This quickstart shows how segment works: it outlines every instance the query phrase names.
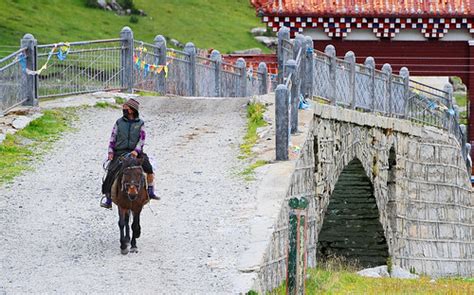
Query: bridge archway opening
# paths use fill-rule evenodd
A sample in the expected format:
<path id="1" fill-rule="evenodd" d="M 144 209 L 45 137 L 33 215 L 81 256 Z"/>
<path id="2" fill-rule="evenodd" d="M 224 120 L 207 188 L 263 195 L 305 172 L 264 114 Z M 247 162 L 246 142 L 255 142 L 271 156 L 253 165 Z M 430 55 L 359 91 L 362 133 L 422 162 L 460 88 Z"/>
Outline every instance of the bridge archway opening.
<path id="1" fill-rule="evenodd" d="M 318 237 L 318 260 L 324 261 L 333 257 L 343 257 L 349 262 L 354 262 L 358 265 L 365 267 L 385 265 L 388 255 L 388 247 L 382 226 L 379 220 L 379 212 L 374 195 L 374 190 L 369 178 L 367 176 L 361 162 L 357 159 L 354 159 L 345 167 L 340 176 L 330 199 L 323 221 L 323 225 Z"/>

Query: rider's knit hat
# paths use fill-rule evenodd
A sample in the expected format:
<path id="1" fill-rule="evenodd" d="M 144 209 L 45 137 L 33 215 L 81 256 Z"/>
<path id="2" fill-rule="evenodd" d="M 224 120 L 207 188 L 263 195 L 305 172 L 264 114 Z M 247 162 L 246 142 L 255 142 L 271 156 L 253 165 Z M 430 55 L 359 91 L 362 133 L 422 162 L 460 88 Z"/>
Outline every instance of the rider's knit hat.
<path id="1" fill-rule="evenodd" d="M 129 99 L 126 103 L 125 101 L 125 105 L 126 105 L 138 112 L 139 110 L 139 102 L 137 101 L 132 98 L 133 99 Z"/>

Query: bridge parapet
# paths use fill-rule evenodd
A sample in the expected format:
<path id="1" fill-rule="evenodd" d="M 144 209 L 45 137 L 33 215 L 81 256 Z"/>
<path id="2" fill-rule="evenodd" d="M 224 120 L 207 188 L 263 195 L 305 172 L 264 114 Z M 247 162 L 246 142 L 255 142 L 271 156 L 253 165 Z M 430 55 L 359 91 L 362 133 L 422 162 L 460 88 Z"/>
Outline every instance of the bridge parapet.
<path id="1" fill-rule="evenodd" d="M 466 163 L 471 163 L 467 151 L 469 147 L 466 143 L 466 133 L 459 124 L 459 114 L 458 109 L 453 100 L 452 87 L 447 86 L 442 90 L 410 80 L 408 68 L 403 67 L 398 75 L 393 73 L 391 64 L 384 64 L 381 70 L 376 69 L 376 64 L 374 58 L 368 56 L 364 64 L 357 64 L 355 54 L 349 51 L 342 59 L 337 58 L 336 49 L 333 45 L 328 45 L 324 52 L 313 50 L 313 42 L 305 42 L 306 38 L 298 34 L 293 41 L 289 39 L 287 28 L 283 27 L 278 35 L 279 69 L 296 68 L 290 71 L 284 70 L 280 84 L 285 85 L 289 90 L 289 97 L 277 97 L 277 99 L 287 100 L 291 106 L 288 111 L 294 115 L 298 107 L 297 101 L 312 97 L 322 103 L 326 103 L 344 108 L 354 109 L 387 117 L 406 119 L 421 125 L 427 125 L 446 130 L 455 135 L 462 148 L 462 154 Z M 294 117 L 291 121 L 292 127 L 298 120 Z M 282 124 L 287 124 L 282 120 L 276 120 Z M 291 127 L 291 134 L 296 131 Z M 467 164 L 469 172 L 471 167 Z"/>

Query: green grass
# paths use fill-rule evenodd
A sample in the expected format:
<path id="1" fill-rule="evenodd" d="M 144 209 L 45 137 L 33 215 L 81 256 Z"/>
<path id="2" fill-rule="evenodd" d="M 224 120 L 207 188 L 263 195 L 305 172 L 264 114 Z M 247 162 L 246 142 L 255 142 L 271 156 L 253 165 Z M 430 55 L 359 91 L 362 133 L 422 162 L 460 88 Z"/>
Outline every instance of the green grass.
<path id="1" fill-rule="evenodd" d="M 128 100 L 122 97 L 115 97 L 115 103 L 121 105 L 123 104 Z"/>
<path id="2" fill-rule="evenodd" d="M 252 153 L 251 150 L 256 143 L 258 139 L 257 128 L 262 127 L 267 125 L 263 118 L 263 115 L 266 109 L 264 105 L 260 103 L 255 103 L 253 102 L 248 105 L 247 110 L 247 131 L 244 137 L 244 143 L 240 146 L 241 152 L 241 159 L 250 157 Z"/>
<path id="3" fill-rule="evenodd" d="M 255 179 L 254 174 L 256 168 L 263 166 L 269 163 L 268 161 L 262 160 L 257 160 L 256 162 L 250 165 L 241 172 L 240 173 L 241 177 L 242 175 L 246 181 L 251 181 Z"/>
<path id="4" fill-rule="evenodd" d="M 18 46 L 25 32 L 33 34 L 40 44 L 98 39 L 118 38 L 121 29 L 125 26 L 131 27 L 134 32 L 135 39 L 141 40 L 152 43 L 155 36 L 159 34 L 176 39 L 183 43 L 192 42 L 199 48 L 212 48 L 219 49 L 224 54 L 235 50 L 258 47 L 268 51 L 263 45 L 255 40 L 249 32 L 251 28 L 262 25 L 254 9 L 247 0 L 134 0 L 135 6 L 139 9 L 143 9 L 148 15 L 144 17 L 138 17 L 138 23 L 130 23 L 130 16 L 118 16 L 114 13 L 99 9 L 86 7 L 83 0 L 1 0 L 0 5 L 0 45 Z M 0 47 L 0 56 L 4 56 L 13 51 L 8 48 Z"/>
<path id="5" fill-rule="evenodd" d="M 20 174 L 24 171 L 30 168 L 30 162 L 46 151 L 51 145 L 55 141 L 60 138 L 62 133 L 70 129 L 69 122 L 75 118 L 75 109 L 71 108 L 66 109 L 48 110 L 44 111 L 43 116 L 33 121 L 25 128 L 12 135 L 8 135 L 5 140 L 0 145 L 0 184 L 10 181 L 16 176 Z"/>
<path id="6" fill-rule="evenodd" d="M 98 103 L 97 101 L 94 107 L 99 108 L 105 109 L 106 108 L 119 108 L 119 106 L 114 104 L 109 103 L 105 101 L 99 101 Z"/>
<path id="7" fill-rule="evenodd" d="M 331 257 L 325 261 L 321 261 L 318 268 L 310 268 L 307 270 L 306 289 L 306 294 L 473 294 L 474 290 L 474 278 L 450 278 L 440 279 L 430 282 L 432 279 L 426 276 L 422 276 L 418 279 L 373 278 L 363 277 L 356 274 L 358 270 L 362 269 L 356 261 L 349 261 L 342 257 Z M 279 287 L 271 292 L 271 294 L 285 294 L 286 288 L 286 282 L 283 282 Z"/>
<path id="8" fill-rule="evenodd" d="M 143 91 L 139 90 L 141 91 L 136 91 L 135 94 L 137 94 L 141 96 L 162 96 L 162 94 L 158 92 L 148 91 Z"/>
<path id="9" fill-rule="evenodd" d="M 307 273 L 306 288 L 306 294 L 403 294 L 473 294 L 474 290 L 474 278 L 449 278 L 439 279 L 432 282 L 430 277 L 422 276 L 418 279 L 373 278 L 359 276 L 355 272 L 346 270 L 331 271 L 320 268 L 308 269 Z M 285 294 L 286 286 L 285 282 L 279 287 L 270 293 L 272 294 Z"/>
<path id="10" fill-rule="evenodd" d="M 257 129 L 260 127 L 266 126 L 267 124 L 263 118 L 263 115 L 266 109 L 265 105 L 259 103 L 253 102 L 248 104 L 247 109 L 247 131 L 244 137 L 244 143 L 240 145 L 241 154 L 238 159 L 246 159 L 251 157 L 252 153 L 251 149 L 256 143 L 258 139 Z M 254 170 L 259 167 L 268 164 L 268 161 L 258 160 L 251 164 L 238 174 L 244 177 L 245 180 L 250 181 L 254 180 Z"/>
<path id="11" fill-rule="evenodd" d="M 459 107 L 463 107 L 467 105 L 467 94 L 464 92 L 455 92 L 454 95 L 456 102 Z"/>

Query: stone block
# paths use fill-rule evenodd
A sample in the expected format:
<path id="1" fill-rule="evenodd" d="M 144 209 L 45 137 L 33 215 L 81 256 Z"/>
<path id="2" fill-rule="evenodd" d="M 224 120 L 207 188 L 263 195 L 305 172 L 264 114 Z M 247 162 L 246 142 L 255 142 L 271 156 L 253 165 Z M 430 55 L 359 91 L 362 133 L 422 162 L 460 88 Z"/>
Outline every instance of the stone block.
<path id="1" fill-rule="evenodd" d="M 408 231 L 409 237 L 418 237 L 418 226 L 414 224 L 410 224 L 412 225 L 409 225 Z"/>
<path id="2" fill-rule="evenodd" d="M 425 223 L 422 223 L 418 225 L 418 238 L 427 239 L 435 238 L 435 234 L 433 232 L 433 226 L 429 224 Z"/>
<path id="3" fill-rule="evenodd" d="M 435 165 L 437 166 L 427 166 L 427 180 L 431 182 L 436 183 L 444 182 L 445 167 Z"/>
<path id="4" fill-rule="evenodd" d="M 435 184 L 421 183 L 419 185 L 419 199 L 424 201 L 428 201 L 428 202 L 436 200 L 437 192 L 436 186 Z"/>
<path id="5" fill-rule="evenodd" d="M 420 150 L 420 158 L 422 162 L 427 162 L 429 163 L 434 162 L 436 149 L 434 146 L 430 145 L 421 145 Z"/>
<path id="6" fill-rule="evenodd" d="M 424 180 L 425 178 L 426 173 L 425 172 L 425 166 L 421 164 L 417 163 L 411 163 L 411 169 L 408 174 L 410 178 L 421 180 Z M 410 169 L 410 167 L 406 167 L 409 169 Z"/>
<path id="7" fill-rule="evenodd" d="M 418 159 L 418 143 L 413 141 L 414 140 L 409 140 L 408 143 L 407 148 L 408 146 L 408 155 L 407 155 L 409 159 L 414 160 Z"/>
<path id="8" fill-rule="evenodd" d="M 442 163 L 447 164 L 453 164 L 453 162 L 455 158 L 455 152 L 453 149 L 445 147 L 441 147 L 439 150 L 440 159 Z M 457 151 L 456 152 L 457 154 Z"/>
<path id="9" fill-rule="evenodd" d="M 410 182 L 409 184 L 408 182 L 408 189 L 407 194 L 408 192 L 408 198 L 414 200 L 418 199 L 419 197 L 419 191 L 418 184 L 414 182 Z"/>
<path id="10" fill-rule="evenodd" d="M 439 237 L 437 238 L 444 239 L 450 239 L 454 238 L 454 230 L 452 225 L 450 224 L 439 224 L 438 229 L 439 227 Z"/>
<path id="11" fill-rule="evenodd" d="M 13 120 L 12 125 L 15 129 L 20 130 L 26 127 L 32 120 L 33 119 L 26 116 L 18 116 Z"/>

